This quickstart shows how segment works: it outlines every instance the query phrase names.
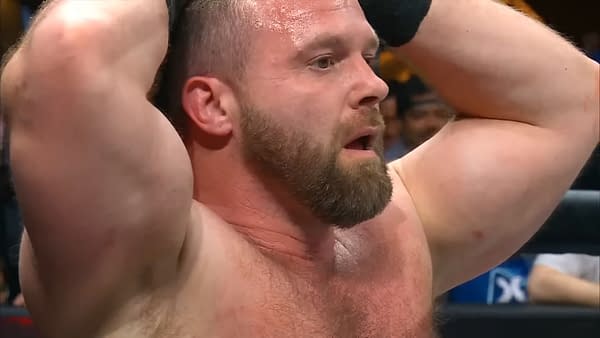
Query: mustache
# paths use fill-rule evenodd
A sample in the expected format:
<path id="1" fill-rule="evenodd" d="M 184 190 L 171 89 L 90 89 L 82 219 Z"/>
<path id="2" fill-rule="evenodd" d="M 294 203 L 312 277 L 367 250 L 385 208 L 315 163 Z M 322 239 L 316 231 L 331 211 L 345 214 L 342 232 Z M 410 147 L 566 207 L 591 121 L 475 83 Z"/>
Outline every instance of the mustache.
<path id="1" fill-rule="evenodd" d="M 373 107 L 371 108 L 366 108 L 360 109 L 354 117 L 352 121 L 348 123 L 350 127 L 356 129 L 356 128 L 371 127 L 385 127 L 385 121 L 383 116 L 378 108 Z"/>
<path id="2" fill-rule="evenodd" d="M 359 130 L 366 127 L 375 128 L 378 130 L 377 135 L 375 135 L 375 139 L 383 138 L 383 133 L 385 126 L 385 124 L 383 116 L 377 108 L 364 108 L 354 114 L 351 121 L 343 122 L 337 132 L 337 138 L 340 143 L 342 143 L 355 134 Z"/>

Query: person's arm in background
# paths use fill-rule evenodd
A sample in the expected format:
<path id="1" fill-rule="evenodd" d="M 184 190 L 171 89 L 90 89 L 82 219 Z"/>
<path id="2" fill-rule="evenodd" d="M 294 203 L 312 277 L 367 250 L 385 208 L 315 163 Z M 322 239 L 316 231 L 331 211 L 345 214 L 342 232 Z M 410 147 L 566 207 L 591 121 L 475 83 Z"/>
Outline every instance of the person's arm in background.
<path id="1" fill-rule="evenodd" d="M 488 0 L 434 0 L 415 37 L 408 43 L 392 50 L 400 57 L 408 58 L 451 105 L 462 113 L 430 140 L 400 160 L 391 164 L 392 171 L 399 175 L 413 199 L 428 238 L 433 260 L 435 293 L 440 294 L 452 287 L 495 266 L 516 251 L 537 231 L 554 209 L 581 169 L 599 140 L 599 66 L 550 29 L 504 5 Z M 370 15 L 368 9 L 366 15 L 378 29 L 377 16 Z M 408 6 L 411 1 L 397 0 L 385 2 Z M 385 18 L 391 11 L 377 13 Z M 384 5 L 384 1 L 373 0 L 374 4 Z M 390 20 L 388 15 L 388 24 L 399 21 Z"/>
<path id="2" fill-rule="evenodd" d="M 26 227 L 21 258 L 23 289 L 28 308 L 41 331 L 50 328 L 61 337 L 90 337 L 93 329 L 111 320 L 110 315 L 130 302 L 132 298 L 149 293 L 176 278 L 179 258 L 189 223 L 192 198 L 191 166 L 184 146 L 172 125 L 146 98 L 167 50 L 168 18 L 165 0 L 103 0 L 99 1 L 50 1 L 37 17 L 22 43 L 3 70 L 0 82 L 1 109 L 9 117 L 11 136 L 11 160 L 16 190 Z"/>
<path id="3" fill-rule="evenodd" d="M 529 277 L 528 286 L 529 299 L 533 303 L 567 304 L 600 307 L 600 284 L 585 280 L 568 274 L 548 266 L 541 264 L 536 264 L 532 270 Z"/>

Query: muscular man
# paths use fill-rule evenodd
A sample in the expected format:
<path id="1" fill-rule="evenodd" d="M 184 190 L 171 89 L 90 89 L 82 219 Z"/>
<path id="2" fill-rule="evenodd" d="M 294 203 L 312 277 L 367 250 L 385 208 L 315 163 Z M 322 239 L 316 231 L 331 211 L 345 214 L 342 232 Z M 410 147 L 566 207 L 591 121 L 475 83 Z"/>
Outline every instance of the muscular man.
<path id="1" fill-rule="evenodd" d="M 496 265 L 520 247 L 539 228 L 569 186 L 598 142 L 598 65 L 547 28 L 492 0 L 433 0 L 416 35 L 407 43 L 393 25 L 409 22 L 394 16 L 407 10 L 403 0 L 372 2 L 328 0 L 192 1 L 173 40 L 172 66 L 167 72 L 171 96 L 169 114 L 174 126 L 148 101 L 148 94 L 167 50 L 167 9 L 163 0 L 50 1 L 6 67 L 2 79 L 2 103 L 12 123 L 12 157 L 18 197 L 22 203 L 26 228 L 22 251 L 22 281 L 27 306 L 40 330 L 50 337 L 427 337 L 432 335 L 432 302 L 442 292 Z M 434 137 L 401 160 L 386 167 L 382 159 L 382 122 L 376 106 L 388 93 L 383 81 L 376 77 L 367 63 L 376 53 L 378 40 L 364 14 L 397 53 L 409 57 L 462 114 Z"/>

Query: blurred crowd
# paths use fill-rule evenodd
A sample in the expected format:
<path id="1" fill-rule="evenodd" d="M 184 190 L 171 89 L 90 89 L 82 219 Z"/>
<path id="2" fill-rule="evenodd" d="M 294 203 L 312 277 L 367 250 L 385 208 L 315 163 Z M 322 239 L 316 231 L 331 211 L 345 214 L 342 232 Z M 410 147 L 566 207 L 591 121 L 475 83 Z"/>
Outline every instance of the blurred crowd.
<path id="1" fill-rule="evenodd" d="M 489 272 L 449 292 L 447 301 L 458 303 L 496 304 L 501 303 L 555 303 L 600 306 L 600 257 L 566 254 L 562 255 L 541 255 L 537 257 L 517 255 Z M 400 60 L 395 59 L 384 47 L 375 70 L 388 82 L 391 91 L 380 107 L 386 123 L 385 136 L 385 159 L 389 162 L 400 158 L 432 137 L 449 121 L 454 118 L 456 111 L 439 96 L 434 89 L 428 86 L 426 80 Z M 0 212 L 0 304 L 24 306 L 18 282 L 18 264 L 19 242 L 23 227 L 19 213 L 10 173 L 8 146 L 9 139 L 3 118 L 0 122 L 1 152 L 1 174 L 0 197 L 2 202 Z M 30 17 L 42 0 L 0 0 L 0 55 L 4 54 L 15 42 L 29 23 Z M 597 148 L 594 155 L 573 186 L 574 189 L 600 190 L 600 152 Z M 593 58 L 600 61 L 600 36 L 597 32 L 587 34 L 581 38 L 581 47 Z M 517 8 L 537 19 L 542 20 L 523 0 L 503 0 L 508 4 Z"/>

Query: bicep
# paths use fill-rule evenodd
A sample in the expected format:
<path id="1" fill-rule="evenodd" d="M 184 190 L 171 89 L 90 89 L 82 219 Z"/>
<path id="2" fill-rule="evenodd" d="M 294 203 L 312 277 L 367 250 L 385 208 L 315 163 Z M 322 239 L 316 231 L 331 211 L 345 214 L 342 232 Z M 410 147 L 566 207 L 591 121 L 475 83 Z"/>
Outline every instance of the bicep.
<path id="1" fill-rule="evenodd" d="M 38 273 L 49 293 L 56 292 L 56 297 L 63 297 L 66 289 L 76 297 L 86 290 L 95 290 L 99 297 L 109 289 L 128 282 L 123 276 L 131 280 L 157 265 L 167 262 L 174 266 L 186 232 L 192 200 L 191 189 L 192 185 L 191 170 L 184 146 L 167 120 L 146 99 L 143 90 L 118 77 L 93 78 L 98 82 L 83 83 L 77 88 L 67 73 L 60 86 L 43 83 L 23 93 L 11 116 L 11 163 L 14 170 L 15 185 Z M 36 95 L 29 99 L 22 97 L 31 93 Z"/>
<path id="2" fill-rule="evenodd" d="M 572 182 L 591 151 L 590 147 L 571 142 L 564 133 L 517 122 L 483 119 L 463 119 L 449 123 L 440 133 L 398 162 L 393 165 L 402 177 L 412 198 L 423 224 L 432 253 L 436 291 L 441 292 L 481 273 L 501 262 L 517 250 L 544 222 Z"/>

